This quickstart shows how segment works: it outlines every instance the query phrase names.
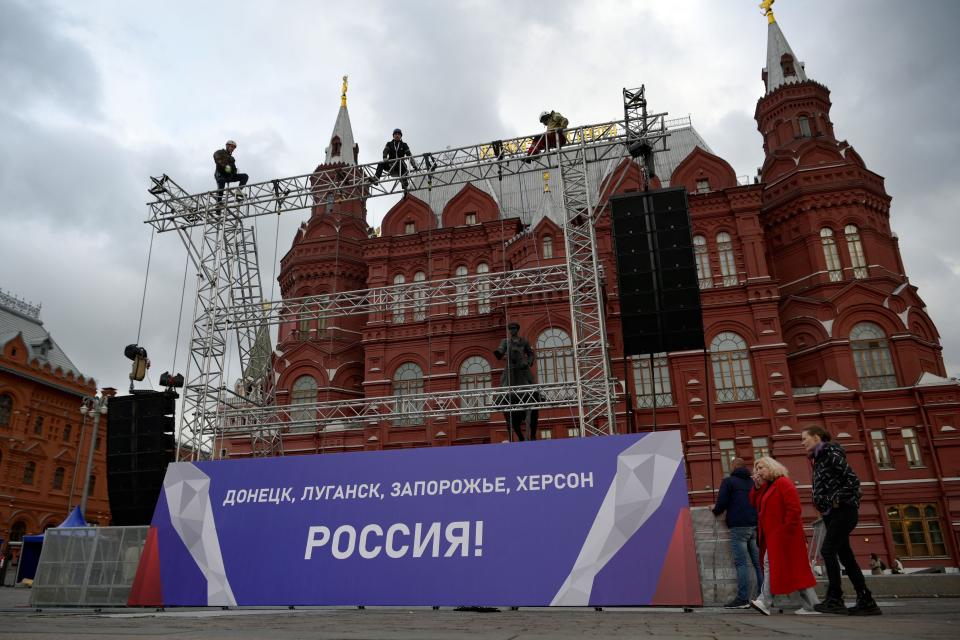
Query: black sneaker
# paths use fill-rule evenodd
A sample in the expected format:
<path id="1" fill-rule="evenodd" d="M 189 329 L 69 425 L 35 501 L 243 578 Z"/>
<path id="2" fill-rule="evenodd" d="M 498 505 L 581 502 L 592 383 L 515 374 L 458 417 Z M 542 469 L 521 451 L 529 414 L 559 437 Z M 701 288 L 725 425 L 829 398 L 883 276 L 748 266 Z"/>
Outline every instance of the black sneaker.
<path id="1" fill-rule="evenodd" d="M 874 615 L 881 615 L 882 612 L 872 597 L 868 597 L 863 599 L 859 598 L 854 606 L 847 609 L 849 615 L 861 616 Z"/>
<path id="2" fill-rule="evenodd" d="M 749 601 L 736 598 L 726 604 L 725 604 L 723 608 L 728 609 L 745 609 L 750 607 Z"/>
<path id="3" fill-rule="evenodd" d="M 837 614 L 842 615 L 849 615 L 849 612 L 841 599 L 827 598 L 825 601 L 814 606 L 815 610 L 821 613 Z"/>

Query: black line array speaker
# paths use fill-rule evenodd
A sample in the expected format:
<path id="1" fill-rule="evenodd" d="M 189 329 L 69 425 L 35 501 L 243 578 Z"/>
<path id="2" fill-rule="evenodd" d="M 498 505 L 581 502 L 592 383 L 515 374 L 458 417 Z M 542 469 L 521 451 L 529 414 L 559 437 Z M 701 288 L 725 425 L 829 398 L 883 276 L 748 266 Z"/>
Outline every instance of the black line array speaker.
<path id="1" fill-rule="evenodd" d="M 611 197 L 613 230 L 616 250 L 618 280 L 625 355 L 635 355 L 699 349 L 705 348 L 699 290 L 688 210 L 686 188 L 679 187 Z"/>
<path id="2" fill-rule="evenodd" d="M 160 493 L 168 463 L 175 459 L 174 417 L 176 400 L 179 396 L 175 392 L 137 391 L 131 395 L 111 397 L 109 401 L 107 418 L 107 463 L 108 491 L 113 526 L 149 525 Z"/>

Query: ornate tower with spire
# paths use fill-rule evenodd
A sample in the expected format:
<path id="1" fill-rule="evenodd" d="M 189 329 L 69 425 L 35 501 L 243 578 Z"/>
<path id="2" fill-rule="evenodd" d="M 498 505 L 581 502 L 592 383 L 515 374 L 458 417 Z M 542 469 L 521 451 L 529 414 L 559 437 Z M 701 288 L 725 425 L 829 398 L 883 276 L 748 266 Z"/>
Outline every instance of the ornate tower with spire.
<path id="1" fill-rule="evenodd" d="M 318 307 L 323 305 L 325 294 L 366 288 L 367 267 L 363 257 L 363 247 L 371 232 L 366 222 L 365 200 L 360 199 L 343 200 L 330 193 L 326 199 L 315 203 L 309 219 L 299 227 L 289 251 L 282 260 L 279 282 L 283 299 L 310 297 Z M 365 320 L 362 316 L 352 315 L 323 320 L 303 318 L 281 326 L 278 345 L 277 369 L 279 374 L 277 400 L 280 405 L 355 398 L 362 396 L 363 368 L 364 356 L 361 335 Z M 325 160 L 315 170 L 355 171 L 360 149 L 354 140 L 347 104 L 347 77 L 344 75 L 339 110 L 325 153 Z M 305 433 L 305 438 L 326 437 L 311 426 Z M 303 451 L 312 445 L 303 442 Z M 285 443 L 285 449 L 298 446 Z"/>
<path id="2" fill-rule="evenodd" d="M 938 335 L 921 299 L 905 274 L 896 236 L 890 229 L 890 202 L 882 177 L 869 170 L 861 157 L 846 140 L 837 141 L 830 115 L 831 101 L 829 88 L 809 78 L 802 62 L 796 57 L 767 4 L 768 28 L 767 65 L 762 74 L 765 92 L 756 105 L 755 118 L 763 138 L 765 157 L 760 173 L 764 188 L 761 215 L 771 270 L 780 283 L 781 319 L 790 355 L 790 371 L 794 387 L 819 387 L 829 380 L 846 389 L 885 389 L 915 385 L 923 374 L 945 375 Z"/>

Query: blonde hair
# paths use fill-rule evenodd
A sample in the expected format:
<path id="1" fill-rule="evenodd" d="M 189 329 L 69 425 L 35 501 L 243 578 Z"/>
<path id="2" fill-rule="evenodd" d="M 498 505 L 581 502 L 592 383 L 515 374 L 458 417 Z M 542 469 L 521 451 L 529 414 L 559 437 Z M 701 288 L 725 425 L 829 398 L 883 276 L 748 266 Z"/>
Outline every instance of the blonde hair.
<path id="1" fill-rule="evenodd" d="M 754 468 L 756 471 L 758 465 L 762 463 L 764 464 L 774 478 L 785 477 L 789 477 L 789 471 L 784 465 L 773 458 L 768 456 L 764 456 L 756 461 L 754 464 Z"/>

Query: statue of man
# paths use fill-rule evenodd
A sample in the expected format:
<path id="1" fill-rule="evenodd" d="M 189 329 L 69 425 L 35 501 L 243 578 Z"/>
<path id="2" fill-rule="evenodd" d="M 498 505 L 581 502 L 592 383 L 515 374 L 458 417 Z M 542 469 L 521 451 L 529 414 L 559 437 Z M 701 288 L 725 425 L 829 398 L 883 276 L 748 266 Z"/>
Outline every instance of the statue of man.
<path id="1" fill-rule="evenodd" d="M 498 360 L 503 359 L 505 355 L 507 360 L 501 379 L 501 386 L 510 387 L 535 384 L 536 382 L 531 371 L 531 366 L 535 360 L 534 353 L 528 341 L 519 335 L 520 324 L 512 322 L 507 325 L 511 336 L 502 340 L 498 348 L 493 351 Z M 509 426 L 516 433 L 518 441 L 526 440 L 521 424 L 526 421 L 530 441 L 536 439 L 536 427 L 538 419 L 538 409 L 523 411 L 505 411 L 504 415 Z M 516 404 L 522 401 L 518 394 L 509 394 L 508 399 L 510 405 Z M 540 400 L 540 393 L 534 392 L 531 399 Z"/>
<path id="2" fill-rule="evenodd" d="M 516 386 L 534 384 L 535 382 L 531 373 L 530 367 L 534 361 L 534 353 L 528 341 L 518 335 L 520 327 L 518 323 L 512 322 L 507 325 L 511 336 L 501 341 L 500 346 L 493 352 L 499 361 L 506 355 L 507 361 L 501 380 L 501 386 Z"/>

